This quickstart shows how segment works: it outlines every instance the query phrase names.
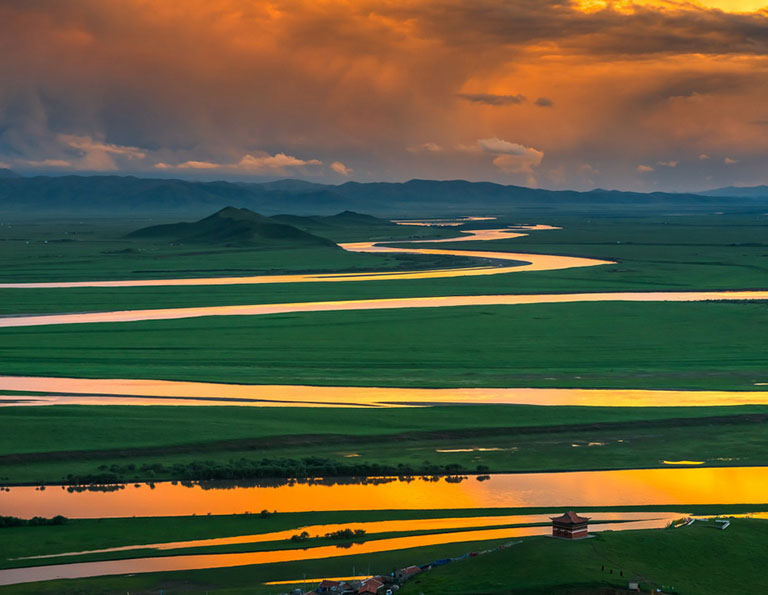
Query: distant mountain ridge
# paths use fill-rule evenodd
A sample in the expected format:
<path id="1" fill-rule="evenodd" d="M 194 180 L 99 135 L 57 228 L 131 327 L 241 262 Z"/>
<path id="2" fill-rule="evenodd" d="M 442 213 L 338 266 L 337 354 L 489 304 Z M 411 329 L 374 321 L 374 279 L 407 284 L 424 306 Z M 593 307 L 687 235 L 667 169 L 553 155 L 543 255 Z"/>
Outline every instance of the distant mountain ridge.
<path id="1" fill-rule="evenodd" d="M 704 196 L 721 197 L 752 198 L 763 198 L 768 199 L 768 185 L 757 185 L 759 186 L 743 187 L 732 186 L 699 192 L 697 194 Z"/>
<path id="2" fill-rule="evenodd" d="M 414 180 L 402 183 L 371 183 L 349 182 L 335 186 L 297 180 L 283 180 L 265 183 L 201 182 L 108 175 L 100 176 L 20 177 L 12 173 L 0 176 L 0 213 L 39 216 L 43 214 L 82 216 L 171 215 L 201 215 L 229 206 L 244 208 L 267 215 L 331 215 L 343 211 L 362 212 L 390 216 L 411 216 L 496 215 L 536 209 L 586 211 L 619 209 L 651 211 L 663 209 L 764 208 L 768 197 L 756 190 L 751 196 L 743 196 L 745 189 L 738 189 L 740 195 L 731 197 L 709 191 L 703 194 L 644 193 L 598 190 L 587 192 L 545 190 L 486 182 Z"/>
<path id="3" fill-rule="evenodd" d="M 336 247 L 335 242 L 309 233 L 287 224 L 281 223 L 244 208 L 225 207 L 219 211 L 198 221 L 189 223 L 183 222 L 146 227 L 130 233 L 127 237 L 142 239 L 159 239 L 172 241 L 178 243 L 266 247 L 274 248 L 303 247 Z"/>

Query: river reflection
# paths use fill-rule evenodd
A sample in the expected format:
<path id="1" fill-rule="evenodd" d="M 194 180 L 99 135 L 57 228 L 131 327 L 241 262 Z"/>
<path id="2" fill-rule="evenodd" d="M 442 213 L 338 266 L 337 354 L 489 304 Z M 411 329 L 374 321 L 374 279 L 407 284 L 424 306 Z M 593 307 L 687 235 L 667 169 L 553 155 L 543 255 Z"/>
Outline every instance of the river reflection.
<path id="1" fill-rule="evenodd" d="M 258 534 L 195 540 L 132 545 L 99 549 L 17 558 L 23 560 L 59 558 L 68 556 L 115 552 L 143 549 L 170 550 L 184 548 L 266 543 L 281 540 L 288 540 L 294 535 L 306 531 L 311 538 L 322 537 L 328 533 L 346 529 L 354 531 L 361 530 L 369 537 L 376 534 L 383 533 L 427 531 L 442 531 L 454 529 L 491 527 L 500 528 L 515 525 L 528 525 L 532 530 L 534 525 L 550 525 L 550 517 L 544 513 L 535 515 L 512 515 L 396 520 L 356 522 L 347 522 L 336 524 L 298 526 L 288 530 Z M 592 524 L 611 521 L 632 523 L 640 521 L 657 521 L 666 523 L 681 518 L 681 512 L 664 513 L 634 512 L 581 512 L 589 517 Z"/>
<path id="2" fill-rule="evenodd" d="M 315 302 L 174 308 L 82 313 L 75 313 L 0 317 L 0 327 L 23 327 L 49 325 L 144 321 L 149 320 L 166 320 L 213 316 L 252 316 L 304 312 L 361 311 L 390 309 L 477 306 L 491 306 L 619 301 L 624 302 L 682 302 L 768 300 L 768 291 L 708 291 L 704 292 L 623 292 L 601 293 L 502 295 L 475 295 L 379 299 Z"/>
<path id="3" fill-rule="evenodd" d="M 348 547 L 324 546 L 300 550 L 299 549 L 229 554 L 193 554 L 189 555 L 79 563 L 0 570 L 0 585 L 6 585 L 66 578 L 76 578 L 148 572 L 173 571 L 228 567 L 261 564 L 271 564 L 289 561 L 325 559 L 344 556 L 373 553 L 444 544 L 514 538 L 550 534 L 551 526 L 493 529 L 433 534 L 376 540 L 353 544 Z M 650 529 L 666 526 L 667 518 L 625 523 L 610 523 L 594 526 L 594 530 Z M 416 564 L 430 561 L 417 559 Z"/>
<path id="4" fill-rule="evenodd" d="M 45 393 L 40 395 L 0 395 L 0 406 L 80 404 L 123 405 L 176 405 L 301 406 L 387 407 L 462 404 L 525 404 L 551 406 L 613 406 L 636 407 L 659 406 L 729 406 L 768 403 L 768 394 L 764 391 L 712 391 L 616 389 L 502 388 L 450 388 L 446 389 L 412 388 L 309 386 L 301 385 L 254 385 L 134 379 L 95 379 L 0 376 L 0 390 Z"/>
<path id="5" fill-rule="evenodd" d="M 485 260 L 514 262 L 514 266 L 500 266 L 496 263 L 475 267 L 467 267 L 413 271 L 389 271 L 352 273 L 265 275 L 242 277 L 232 277 L 95 281 L 12 283 L 0 283 L 0 289 L 114 287 L 181 286 L 290 283 L 398 280 L 444 278 L 463 276 L 492 275 L 512 272 L 553 270 L 615 263 L 596 259 L 537 254 L 408 248 L 381 246 L 374 242 L 340 243 L 341 248 L 350 252 L 430 254 L 470 257 Z M 558 229 L 550 226 L 528 226 L 523 228 L 478 230 L 468 230 L 456 238 L 386 243 L 431 243 L 437 241 L 479 241 L 514 238 L 527 234 L 517 233 L 513 229 L 535 230 Z"/>
<path id="6" fill-rule="evenodd" d="M 33 487 L 14 487 L 0 493 L 0 509 L 6 515 L 21 517 L 64 515 L 71 518 L 240 514 L 268 509 L 283 512 L 346 510 L 460 509 L 536 507 L 571 507 L 578 508 L 647 505 L 760 504 L 768 502 L 768 467 L 710 467 L 555 473 L 512 474 L 494 475 L 487 481 L 477 481 L 474 476 L 460 482 L 414 480 L 352 484 L 336 483 L 332 485 L 297 483 L 275 487 L 238 487 L 232 484 L 210 483 L 205 486 L 158 483 L 152 488 L 146 485 L 130 485 L 112 492 L 71 492 L 63 487 L 49 487 L 42 491 Z M 227 489 L 211 489 L 215 484 Z"/>

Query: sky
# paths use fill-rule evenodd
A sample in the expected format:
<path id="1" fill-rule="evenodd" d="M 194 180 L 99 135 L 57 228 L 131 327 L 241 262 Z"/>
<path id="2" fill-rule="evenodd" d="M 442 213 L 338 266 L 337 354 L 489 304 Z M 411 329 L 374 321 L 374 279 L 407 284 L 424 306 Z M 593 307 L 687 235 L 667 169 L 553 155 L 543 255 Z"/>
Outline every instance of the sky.
<path id="1" fill-rule="evenodd" d="M 462 179 L 549 188 L 690 191 L 730 185 L 768 184 L 768 0 L 635 1 L 627 0 L 189 0 L 0 0 L 0 165 L 27 174 L 105 173 L 163 177 L 246 180 L 297 178 L 333 184 L 349 181 L 403 181 L 414 178 Z"/>

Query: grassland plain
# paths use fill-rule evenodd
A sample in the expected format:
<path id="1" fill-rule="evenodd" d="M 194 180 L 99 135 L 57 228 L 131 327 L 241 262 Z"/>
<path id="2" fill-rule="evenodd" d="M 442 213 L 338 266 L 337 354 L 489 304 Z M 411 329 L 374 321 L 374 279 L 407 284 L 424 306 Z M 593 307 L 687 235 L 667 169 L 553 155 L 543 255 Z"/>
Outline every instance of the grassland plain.
<path id="1" fill-rule="evenodd" d="M 18 533 L 8 537 L 20 538 L 21 546 L 14 545 L 5 552 L 0 552 L 0 569 L 18 568 L 87 562 L 187 555 L 306 550 L 328 546 L 350 547 L 356 544 L 406 537 L 466 533 L 480 530 L 525 529 L 548 527 L 551 523 L 542 515 L 538 521 L 522 520 L 518 522 L 506 517 L 507 511 L 492 508 L 486 516 L 498 518 L 473 520 L 480 509 L 455 517 L 435 515 L 430 511 L 423 515 L 407 511 L 393 511 L 370 515 L 344 511 L 328 513 L 295 514 L 285 513 L 278 516 L 287 516 L 275 534 L 260 527 L 249 532 L 242 532 L 249 523 L 241 521 L 248 516 L 259 518 L 259 514 L 239 515 L 239 527 L 233 522 L 225 522 L 201 523 L 184 523 L 189 517 L 161 518 L 157 525 L 174 532 L 174 541 L 168 542 L 168 533 L 160 534 L 154 529 L 147 531 L 147 519 L 116 519 L 125 522 L 109 523 L 110 528 L 125 531 L 116 539 L 102 539 L 103 529 L 91 526 L 71 533 L 66 537 L 64 532 L 37 533 L 47 540 L 46 548 L 54 557 L 38 558 L 41 545 Z M 335 527 L 347 525 L 354 527 L 358 523 L 369 523 L 413 520 L 426 523 L 430 518 L 443 519 L 461 518 L 460 523 L 450 519 L 444 528 L 413 529 L 414 524 L 405 522 L 397 529 L 398 522 L 392 522 L 389 529 L 373 529 L 353 537 L 331 536 L 317 531 L 331 532 L 331 528 L 316 529 L 331 524 Z M 215 538 L 216 534 L 225 539 L 241 536 L 254 539 L 243 539 L 241 543 L 199 543 Z M 291 540 L 291 536 L 300 534 L 305 527 L 314 532 L 301 540 Z M 128 547 L 117 551 L 102 551 L 93 543 L 113 543 L 102 548 Z M 596 529 L 607 523 L 622 522 L 613 520 L 601 520 L 590 523 Z M 182 526 L 181 533 L 192 537 L 176 540 L 176 526 Z M 660 515 L 642 510 L 641 517 L 651 519 Z M 63 525 L 77 525 L 78 521 L 66 520 Z M 557 514 L 550 509 L 540 514 Z M 223 517 L 208 516 L 200 518 L 218 519 Z M 83 544 L 81 548 L 72 548 L 75 543 Z M 150 546 L 164 543 L 164 548 Z M 102 520 L 94 518 L 93 522 L 99 524 Z M 202 537 L 195 536 L 208 529 Z M 56 551 L 50 548 L 55 544 Z"/>
<path id="2" fill-rule="evenodd" d="M 314 272 L 329 271 L 387 270 L 446 264 L 447 259 L 415 258 L 410 256 L 361 254 L 346 252 L 339 248 L 320 246 L 309 247 L 299 244 L 295 247 L 237 245 L 226 241 L 184 244 L 161 238 L 130 238 L 129 233 L 158 221 L 93 220 L 77 221 L 68 220 L 36 223 L 0 224 L 0 281 L 5 282 L 164 278 L 208 276 L 233 276 L 310 271 Z M 391 225 L 325 225 L 320 230 L 335 241 L 384 240 L 399 240 L 452 237 L 458 232 L 443 228 L 410 227 Z"/>
<path id="3" fill-rule="evenodd" d="M 73 557 L 58 559 L 16 560 L 28 556 L 50 555 L 146 544 L 165 543 L 169 541 L 190 541 L 288 531 L 308 526 L 366 522 L 431 519 L 468 519 L 467 527 L 472 529 L 471 519 L 478 517 L 501 517 L 512 515 L 558 514 L 569 509 L 563 507 L 529 508 L 485 508 L 425 510 L 276 512 L 263 516 L 258 513 L 251 514 L 87 519 L 69 519 L 64 525 L 2 528 L 0 546 L 0 568 L 5 568 L 71 562 Z M 708 515 L 753 513 L 768 510 L 768 505 L 666 505 L 662 506 L 612 507 L 589 507 L 590 512 L 647 513 L 647 518 L 652 518 L 656 512 L 679 512 L 683 514 Z M 139 555 L 167 555 L 168 550 L 144 550 Z M 94 558 L 103 559 L 105 554 L 89 554 Z M 126 556 L 124 552 L 115 552 L 119 557 Z"/>
<path id="4" fill-rule="evenodd" d="M 404 593 L 445 593 L 488 594 L 509 592 L 541 595 L 551 593 L 585 594 L 598 592 L 600 588 L 625 588 L 630 578 L 643 577 L 646 582 L 673 587 L 677 592 L 704 595 L 751 592 L 760 576 L 768 542 L 768 521 L 737 518 L 726 531 L 716 530 L 712 523 L 700 523 L 680 529 L 612 532 L 602 533 L 590 539 L 572 543 L 540 537 L 524 538 L 513 547 L 430 570 L 407 583 Z M 344 556 L 327 559 L 219 569 L 156 573 L 49 582 L 3 587 L 3 593 L 114 593 L 163 591 L 169 593 L 212 590 L 218 593 L 282 593 L 286 586 L 265 586 L 266 581 L 299 579 L 303 577 L 347 576 L 354 571 L 388 572 L 408 564 L 424 564 L 436 559 L 457 556 L 469 551 L 478 551 L 510 541 L 505 539 L 407 549 L 373 554 Z M 85 531 L 94 534 L 103 532 L 92 525 Z M 102 527 L 110 528 L 106 520 Z"/>
<path id="5" fill-rule="evenodd" d="M 8 314 L 268 303 L 398 297 L 516 293 L 559 293 L 568 292 L 739 289 L 764 289 L 768 271 L 767 247 L 764 215 L 702 216 L 615 218 L 548 217 L 546 221 L 526 221 L 561 225 L 564 229 L 532 232 L 525 237 L 481 242 L 441 243 L 437 247 L 574 255 L 616 261 L 616 265 L 538 272 L 523 272 L 470 278 L 450 278 L 426 280 L 226 286 L 59 289 L 0 289 L 0 313 Z M 354 254 L 336 250 L 234 250 L 229 248 L 207 249 L 138 243 L 125 240 L 99 240 L 98 246 L 44 242 L 39 239 L 23 246 L 3 241 L 0 257 L 5 282 L 56 280 L 115 279 L 216 276 L 236 276 L 285 272 L 375 270 L 461 266 L 470 265 L 470 260 L 413 255 Z M 376 226 L 335 231 L 328 236 L 336 241 L 401 239 L 432 233 L 441 238 L 459 232 L 456 228 L 427 232 L 422 228 Z M 510 219 L 488 222 L 497 228 L 521 222 Z M 43 238 L 52 231 L 43 225 L 31 237 Z M 119 231 L 100 230 L 114 239 Z M 428 244 L 413 244 L 424 249 Z"/>
<path id="6" fill-rule="evenodd" d="M 768 354 L 764 351 L 768 319 L 768 306 L 765 302 L 647 303 L 606 302 L 388 310 L 351 312 L 321 312 L 260 316 L 209 317 L 178 320 L 8 328 L 0 329 L 0 373 L 7 375 L 56 376 L 94 378 L 140 378 L 258 384 L 286 384 L 427 387 L 560 387 L 760 390 L 755 384 L 768 381 Z"/>
<path id="7" fill-rule="evenodd" d="M 667 586 L 664 592 L 710 595 L 752 593 L 765 575 L 762 559 L 768 552 L 768 521 L 738 519 L 725 532 L 712 524 L 699 523 L 680 529 L 602 533 L 590 539 L 572 543 L 540 537 L 526 539 L 519 546 L 433 570 L 407 583 L 402 592 L 406 594 L 484 594 L 517 593 L 529 595 L 556 593 L 584 594 L 597 592 L 600 587 L 626 587 L 630 579 L 643 578 L 647 589 L 651 583 Z"/>
<path id="8" fill-rule="evenodd" d="M 0 374 L 53 376 L 151 378 L 256 383 L 404 386 L 498 386 L 757 389 L 768 371 L 764 347 L 768 310 L 764 303 L 602 303 L 333 313 L 7 329 L 0 331 Z M 661 466 L 661 459 L 704 460 L 707 465 L 766 465 L 765 407 L 713 408 L 580 408 L 495 406 L 362 410 L 130 407 L 113 406 L 0 409 L 7 436 L 0 436 L 3 483 L 59 481 L 69 473 L 89 474 L 104 468 L 163 464 L 159 479 L 175 477 L 171 467 L 203 460 L 222 465 L 239 458 L 317 456 L 340 462 L 351 452 L 373 463 L 454 465 L 503 471 Z M 766 265 L 765 217 L 759 214 L 715 217 L 583 218 L 556 216 L 525 222 L 561 225 L 563 229 L 492 242 L 454 244 L 456 248 L 577 255 L 617 261 L 616 265 L 558 271 L 448 279 L 255 286 L 38 290 L 0 290 L 0 312 L 7 314 L 440 295 L 597 291 L 765 289 Z M 524 552 L 520 559 L 503 558 L 471 583 L 446 578 L 457 592 L 505 592 L 511 584 L 536 594 L 618 583 L 598 570 L 605 562 L 699 593 L 710 593 L 679 581 L 710 572 L 719 594 L 730 585 L 754 587 L 767 546 L 765 525 L 743 522 L 724 532 L 669 533 L 658 531 L 606 534 L 566 549 L 556 541 L 532 538 L 506 553 Z M 42 232 L 2 243 L 5 281 L 221 276 L 312 270 L 335 271 L 461 265 L 468 261 L 353 254 L 338 251 L 195 249 L 189 247 L 127 244 L 104 227 L 100 241 L 54 242 Z M 352 567 L 383 571 L 485 548 L 499 541 L 439 546 L 375 554 L 237 568 L 64 581 L 3 588 L 8 593 L 78 593 L 211 590 L 223 593 L 281 593 L 286 587 L 260 587 L 263 581 L 349 574 Z M 68 543 L 118 543 L 120 539 L 207 537 L 253 531 L 250 521 L 207 519 L 155 521 L 74 521 L 66 526 L 10 529 L 26 552 L 59 551 Z M 336 241 L 371 240 L 372 230 L 348 229 L 330 237 Z M 323 426 L 331 430 L 312 441 L 295 439 Z M 480 447 L 508 450 L 438 453 Z M 424 593 L 451 592 L 440 582 Z M 563 571 L 557 576 L 548 570 L 562 559 Z M 422 232 L 404 228 L 400 240 Z M 337 513 L 346 521 L 359 513 Z M 27 262 L 12 262 L 25 253 Z"/>
<path id="9" fill-rule="evenodd" d="M 0 420 L 9 431 L 3 435 L 0 450 L 0 482 L 8 485 L 70 483 L 66 476 L 100 477 L 107 473 L 116 481 L 203 479 L 204 475 L 234 477 L 250 464 L 268 458 L 270 475 L 291 476 L 299 462 L 311 456 L 337 474 L 354 473 L 351 466 L 376 465 L 411 473 L 432 473 L 437 468 L 459 469 L 464 472 L 519 472 L 659 467 L 666 460 L 696 460 L 707 466 L 768 464 L 768 407 L 621 408 L 500 406 L 440 407 L 421 409 L 354 410 L 205 407 L 97 407 L 61 406 L 50 408 L 0 408 Z"/>

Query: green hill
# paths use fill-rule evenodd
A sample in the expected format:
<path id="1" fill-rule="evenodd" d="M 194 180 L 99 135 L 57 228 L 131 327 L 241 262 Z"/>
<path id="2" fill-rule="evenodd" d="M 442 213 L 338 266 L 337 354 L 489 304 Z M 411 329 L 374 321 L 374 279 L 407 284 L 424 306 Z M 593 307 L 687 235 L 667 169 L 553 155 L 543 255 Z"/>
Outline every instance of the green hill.
<path id="1" fill-rule="evenodd" d="M 388 220 L 348 210 L 346 210 L 338 214 L 319 218 L 321 221 L 333 224 L 358 226 L 362 225 L 373 226 L 388 226 L 397 225 Z"/>
<path id="2" fill-rule="evenodd" d="M 304 229 L 330 227 L 349 227 L 372 226 L 396 226 L 389 220 L 380 218 L 348 210 L 346 210 L 337 214 L 328 216 L 304 216 L 285 214 L 272 216 L 271 219 L 281 223 L 295 226 Z"/>
<path id="3" fill-rule="evenodd" d="M 226 245 L 233 246 L 254 246 L 276 248 L 336 247 L 335 243 L 330 240 L 305 232 L 291 225 L 281 223 L 244 208 L 227 207 L 210 216 L 192 223 L 184 222 L 146 227 L 128 234 L 129 238 L 163 240 L 177 243 Z"/>

